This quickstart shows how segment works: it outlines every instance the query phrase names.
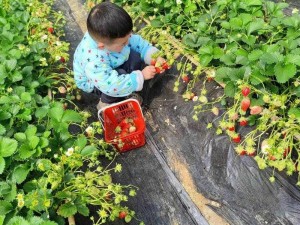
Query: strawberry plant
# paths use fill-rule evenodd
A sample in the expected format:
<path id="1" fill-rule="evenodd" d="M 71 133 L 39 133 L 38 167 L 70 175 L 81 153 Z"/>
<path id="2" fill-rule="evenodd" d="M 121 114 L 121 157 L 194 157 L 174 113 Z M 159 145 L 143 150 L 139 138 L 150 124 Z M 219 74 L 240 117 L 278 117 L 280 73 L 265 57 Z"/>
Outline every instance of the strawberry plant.
<path id="1" fill-rule="evenodd" d="M 99 218 L 92 218 L 93 224 L 101 224 L 118 219 L 120 213 L 126 211 L 125 221 L 129 222 L 134 217 L 134 212 L 121 204 L 131 196 L 135 196 L 136 188 L 130 185 L 114 184 L 111 177 L 111 172 L 121 172 L 121 165 L 117 164 L 113 166 L 113 160 L 116 156 L 116 152 L 110 149 L 109 145 L 101 139 L 102 129 L 100 122 L 88 123 L 89 112 L 80 111 L 73 102 L 75 91 L 72 75 L 65 66 L 69 57 L 67 52 L 69 44 L 60 40 L 63 33 L 62 28 L 64 21 L 61 12 L 52 12 L 51 7 L 53 1 L 24 0 L 18 1 L 0 1 L 0 42 L 3 47 L 0 51 L 0 107 L 0 200 L 1 204 L 0 217 L 0 224 L 31 224 L 52 225 L 65 223 L 65 219 L 79 213 L 85 216 L 89 216 L 89 205 L 95 205 L 99 208 L 98 212 Z M 99 160 L 112 161 L 109 165 Z M 82 171 L 82 165 L 87 168 Z"/>

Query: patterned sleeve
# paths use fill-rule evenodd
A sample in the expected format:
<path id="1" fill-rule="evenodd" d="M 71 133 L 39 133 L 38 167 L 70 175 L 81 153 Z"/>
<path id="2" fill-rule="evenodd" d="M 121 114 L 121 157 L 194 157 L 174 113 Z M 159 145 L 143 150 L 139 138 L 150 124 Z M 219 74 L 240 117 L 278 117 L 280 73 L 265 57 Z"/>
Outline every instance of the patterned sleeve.
<path id="1" fill-rule="evenodd" d="M 110 96 L 115 97 L 122 97 L 130 95 L 133 91 L 139 91 L 143 88 L 144 79 L 141 71 L 133 71 L 132 73 L 119 75 L 117 71 L 112 69 L 109 64 L 109 60 L 102 56 L 101 60 L 96 60 L 89 62 L 85 68 L 85 72 L 88 78 L 88 82 L 92 83 L 94 87 L 98 89 L 102 92 Z"/>
<path id="2" fill-rule="evenodd" d="M 154 47 L 147 41 L 143 39 L 140 35 L 132 34 L 129 40 L 129 47 L 133 49 L 141 54 L 141 56 L 145 62 L 145 63 L 150 64 L 152 54 L 153 54 L 158 51 L 158 49 Z"/>

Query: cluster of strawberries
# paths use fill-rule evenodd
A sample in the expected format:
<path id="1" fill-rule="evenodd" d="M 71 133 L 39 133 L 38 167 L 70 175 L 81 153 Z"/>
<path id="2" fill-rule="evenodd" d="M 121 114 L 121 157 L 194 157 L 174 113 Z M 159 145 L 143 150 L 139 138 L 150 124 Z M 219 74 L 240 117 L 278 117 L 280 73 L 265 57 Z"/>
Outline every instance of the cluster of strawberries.
<path id="1" fill-rule="evenodd" d="M 170 69 L 170 67 L 167 63 L 167 62 L 162 63 L 162 64 L 158 62 L 157 61 L 156 59 L 152 59 L 150 64 L 155 67 L 156 71 L 156 73 L 160 73 L 164 70 Z"/>
<path id="2" fill-rule="evenodd" d="M 122 120 L 118 124 L 115 128 L 114 133 L 115 131 L 115 137 L 113 141 L 116 145 L 117 143 L 117 147 L 120 151 L 124 146 L 125 144 L 122 140 L 122 138 L 127 136 L 128 135 L 133 133 L 136 132 L 137 128 L 137 127 L 133 119 L 128 117 L 127 117 Z M 131 143 L 134 144 L 136 143 Z"/>

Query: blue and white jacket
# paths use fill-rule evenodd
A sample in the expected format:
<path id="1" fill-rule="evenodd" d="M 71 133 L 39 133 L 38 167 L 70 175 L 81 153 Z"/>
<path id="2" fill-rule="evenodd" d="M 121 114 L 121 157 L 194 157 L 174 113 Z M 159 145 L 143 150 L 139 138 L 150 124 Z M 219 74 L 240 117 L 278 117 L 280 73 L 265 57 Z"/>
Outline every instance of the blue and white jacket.
<path id="1" fill-rule="evenodd" d="M 74 57 L 73 66 L 75 82 L 78 88 L 86 92 L 92 92 L 96 88 L 108 95 L 114 97 L 122 97 L 130 95 L 133 92 L 142 90 L 144 81 L 144 80 L 141 70 L 134 71 L 129 74 L 119 75 L 115 69 L 128 60 L 131 48 L 132 49 L 140 53 L 142 58 L 146 64 L 150 64 L 152 54 L 158 51 L 158 49 L 154 47 L 148 42 L 138 35 L 132 35 L 129 39 L 129 44 L 124 47 L 121 52 L 111 52 L 107 50 L 98 48 L 98 44 L 94 41 L 87 31 L 79 44 L 75 52 Z"/>

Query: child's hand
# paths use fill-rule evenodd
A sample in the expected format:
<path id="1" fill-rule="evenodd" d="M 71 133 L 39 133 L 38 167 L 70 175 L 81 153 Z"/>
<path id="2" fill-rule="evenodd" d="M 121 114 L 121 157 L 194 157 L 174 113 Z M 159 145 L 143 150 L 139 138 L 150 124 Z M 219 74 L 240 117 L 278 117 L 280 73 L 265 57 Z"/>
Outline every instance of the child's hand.
<path id="1" fill-rule="evenodd" d="M 154 66 L 146 66 L 142 71 L 143 76 L 145 80 L 147 80 L 151 79 L 155 76 L 156 72 L 156 70 Z"/>
<path id="2" fill-rule="evenodd" d="M 161 73 L 165 72 L 165 70 L 170 68 L 170 67 L 167 63 L 165 59 L 159 56 L 159 57 L 156 58 L 158 59 L 153 59 L 152 58 L 151 65 L 155 66 L 156 72 L 157 73 Z"/>

